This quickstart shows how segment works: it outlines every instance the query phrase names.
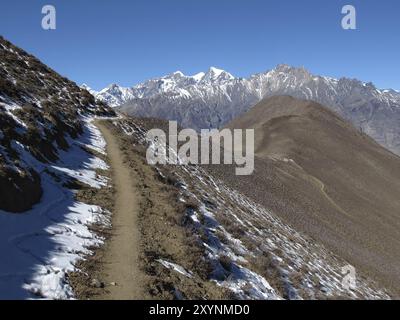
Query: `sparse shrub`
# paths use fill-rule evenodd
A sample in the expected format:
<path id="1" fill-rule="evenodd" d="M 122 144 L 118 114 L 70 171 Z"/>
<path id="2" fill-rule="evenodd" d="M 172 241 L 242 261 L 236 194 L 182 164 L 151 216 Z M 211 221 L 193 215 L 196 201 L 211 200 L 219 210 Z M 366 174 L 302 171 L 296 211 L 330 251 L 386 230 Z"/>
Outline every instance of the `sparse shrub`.
<path id="1" fill-rule="evenodd" d="M 221 255 L 219 258 L 219 262 L 221 265 L 226 271 L 230 271 L 231 269 L 232 264 L 232 260 L 229 256 L 225 255 Z"/>
<path id="2" fill-rule="evenodd" d="M 6 79 L 2 78 L 0 78 L 0 94 L 5 95 L 11 98 L 19 98 L 19 96 L 18 92 L 15 87 L 14 84 Z"/>
<path id="3" fill-rule="evenodd" d="M 269 283 L 279 294 L 285 298 L 287 298 L 287 286 L 285 280 L 281 271 L 279 263 L 275 257 L 271 253 L 267 252 L 263 252 L 261 255 L 254 257 L 248 257 L 249 264 L 249 268 L 260 275 L 264 277 Z"/>
<path id="4" fill-rule="evenodd" d="M 185 205 L 187 209 L 191 209 L 195 211 L 199 211 L 200 205 L 199 201 L 195 198 L 193 197 L 189 197 L 191 198 L 186 199 Z"/>

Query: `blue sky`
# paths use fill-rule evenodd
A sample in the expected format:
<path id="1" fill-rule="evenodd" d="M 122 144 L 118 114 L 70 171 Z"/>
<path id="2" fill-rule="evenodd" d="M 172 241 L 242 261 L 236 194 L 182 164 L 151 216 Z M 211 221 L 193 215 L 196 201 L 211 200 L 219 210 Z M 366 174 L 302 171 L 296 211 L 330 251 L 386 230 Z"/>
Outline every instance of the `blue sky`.
<path id="1" fill-rule="evenodd" d="M 98 90 L 112 83 L 130 86 L 148 79 L 180 70 L 186 74 L 193 74 L 213 66 L 222 68 L 237 76 L 245 77 L 253 73 L 265 71 L 280 63 L 305 67 L 314 73 L 337 77 L 345 76 L 373 82 L 379 87 L 400 89 L 400 0 L 302 0 L 130 0 L 11 0 L 2 0 L 0 6 L 0 34 L 36 56 L 55 70 L 80 84 L 84 82 Z M 57 31 L 44 31 L 41 27 L 41 7 L 46 4 L 54 4 L 57 10 Z M 345 31 L 341 27 L 341 9 L 346 3 L 356 6 L 358 30 Z"/>

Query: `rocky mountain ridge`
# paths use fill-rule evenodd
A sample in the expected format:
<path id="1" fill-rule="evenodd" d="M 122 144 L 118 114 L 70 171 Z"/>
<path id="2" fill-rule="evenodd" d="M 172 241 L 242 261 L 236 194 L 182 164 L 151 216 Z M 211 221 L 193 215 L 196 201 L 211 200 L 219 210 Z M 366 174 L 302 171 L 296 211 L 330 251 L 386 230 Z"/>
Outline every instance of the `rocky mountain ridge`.
<path id="1" fill-rule="evenodd" d="M 274 69 L 266 72 L 253 75 L 248 78 L 237 78 L 225 71 L 213 67 L 206 73 L 202 72 L 193 76 L 186 76 L 181 71 L 159 78 L 150 80 L 130 88 L 125 88 L 114 84 L 98 92 L 92 91 L 97 98 L 131 115 L 145 117 L 152 117 L 170 120 L 178 120 L 182 126 L 196 129 L 221 127 L 228 123 L 236 117 L 244 113 L 261 100 L 268 97 L 278 95 L 288 95 L 301 99 L 312 100 L 328 107 L 350 122 L 357 128 L 370 136 L 379 143 L 396 154 L 400 154 L 400 93 L 394 90 L 380 90 L 371 83 L 367 83 L 354 79 L 345 78 L 337 79 L 312 74 L 304 68 L 297 68 L 286 65 L 279 65 Z"/>

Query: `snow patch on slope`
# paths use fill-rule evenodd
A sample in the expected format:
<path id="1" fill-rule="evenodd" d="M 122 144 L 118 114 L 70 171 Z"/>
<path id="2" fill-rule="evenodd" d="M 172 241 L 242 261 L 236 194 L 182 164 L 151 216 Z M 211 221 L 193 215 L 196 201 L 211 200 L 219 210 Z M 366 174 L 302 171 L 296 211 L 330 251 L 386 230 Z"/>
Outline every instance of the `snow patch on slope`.
<path id="1" fill-rule="evenodd" d="M 55 166 L 47 167 L 31 157 L 21 144 L 18 150 L 21 156 L 21 160 L 34 166 L 37 171 L 41 173 L 42 183 L 44 193 L 41 202 L 29 211 L 18 215 L 0 211 L 0 251 L 4 255 L 0 265 L 0 299 L 29 299 L 33 298 L 54 299 L 70 299 L 74 297 L 66 277 L 67 273 L 76 270 L 75 263 L 86 255 L 91 253 L 88 248 L 101 245 L 104 241 L 89 230 L 89 225 L 95 223 L 110 224 L 109 213 L 97 206 L 84 204 L 75 200 L 73 191 L 65 188 L 62 184 L 69 178 L 76 178 L 89 186 L 100 187 L 107 185 L 104 177 L 100 177 L 95 174 L 95 169 L 106 169 L 107 165 L 101 160 L 83 150 L 82 145 L 105 153 L 105 142 L 97 128 L 91 123 L 91 119 L 86 118 L 85 122 L 84 133 L 79 139 L 70 141 L 71 147 L 67 153 L 60 150 L 60 159 Z M 54 179 L 54 174 L 61 178 L 60 182 Z"/>

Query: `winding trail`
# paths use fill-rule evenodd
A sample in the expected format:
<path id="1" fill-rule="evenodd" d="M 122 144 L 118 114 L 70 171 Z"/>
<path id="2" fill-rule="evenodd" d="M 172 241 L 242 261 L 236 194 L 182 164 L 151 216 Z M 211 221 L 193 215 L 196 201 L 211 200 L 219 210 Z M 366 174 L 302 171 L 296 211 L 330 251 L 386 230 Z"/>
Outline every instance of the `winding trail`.
<path id="1" fill-rule="evenodd" d="M 103 279 L 107 286 L 107 292 L 99 299 L 122 300 L 135 300 L 143 298 L 143 273 L 139 267 L 139 242 L 140 236 L 137 223 L 138 218 L 139 206 L 133 177 L 132 176 L 133 172 L 124 164 L 123 157 L 117 141 L 110 130 L 101 121 L 97 121 L 96 125 L 102 133 L 107 144 L 107 152 L 112 172 L 113 180 L 115 187 L 115 207 L 112 220 L 113 228 L 113 233 L 110 240 L 107 245 L 104 259 L 105 265 L 105 279 Z M 115 282 L 116 286 L 108 285 Z"/>

